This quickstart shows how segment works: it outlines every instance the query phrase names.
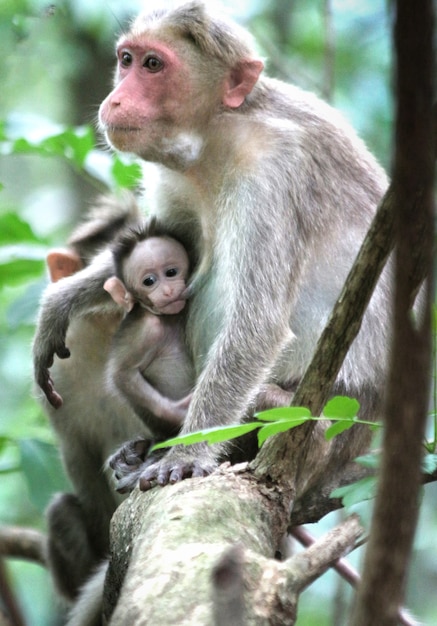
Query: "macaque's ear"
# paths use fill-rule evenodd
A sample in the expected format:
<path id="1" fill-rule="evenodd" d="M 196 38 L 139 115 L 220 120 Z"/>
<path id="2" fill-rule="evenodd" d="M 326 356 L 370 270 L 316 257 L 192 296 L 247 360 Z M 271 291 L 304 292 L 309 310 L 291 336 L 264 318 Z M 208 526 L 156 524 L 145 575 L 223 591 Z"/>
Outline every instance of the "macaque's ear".
<path id="1" fill-rule="evenodd" d="M 222 102 L 226 106 L 232 108 L 237 108 L 242 105 L 246 97 L 252 90 L 257 81 L 264 66 L 263 62 L 259 60 L 249 59 L 241 62 L 234 68 L 231 71 L 225 82 L 225 88 Z"/>
<path id="2" fill-rule="evenodd" d="M 135 302 L 131 294 L 125 287 L 123 283 L 120 279 L 115 276 L 113 276 L 106 280 L 103 287 L 111 296 L 116 303 L 124 308 L 127 312 L 131 311 L 133 307 Z"/>
<path id="3" fill-rule="evenodd" d="M 79 256 L 74 252 L 68 249 L 56 249 L 49 252 L 46 259 L 51 282 L 56 282 L 60 279 L 71 275 L 82 269 L 82 263 Z"/>

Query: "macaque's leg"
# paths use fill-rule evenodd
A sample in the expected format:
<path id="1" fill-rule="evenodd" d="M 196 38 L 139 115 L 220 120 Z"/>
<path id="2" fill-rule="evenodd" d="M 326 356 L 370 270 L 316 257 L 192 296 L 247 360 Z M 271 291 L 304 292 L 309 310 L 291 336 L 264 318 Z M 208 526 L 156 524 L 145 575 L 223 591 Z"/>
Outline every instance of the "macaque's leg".
<path id="1" fill-rule="evenodd" d="M 272 383 L 265 383 L 261 388 L 257 396 L 254 409 L 254 412 L 260 412 L 271 408 L 282 407 L 289 407 L 292 401 L 295 389 L 298 385 L 290 385 L 290 391 Z"/>
<path id="2" fill-rule="evenodd" d="M 61 594 L 71 600 L 75 599 L 81 586 L 87 578 L 101 555 L 97 553 L 89 532 L 89 521 L 79 499 L 73 494 L 62 493 L 55 496 L 52 500 L 46 512 L 48 529 L 48 558 L 53 576 L 57 587 Z"/>
<path id="3" fill-rule="evenodd" d="M 118 502 L 113 488 L 103 470 L 102 450 L 96 448 L 92 450 L 78 434 L 76 430 L 71 430 L 68 442 L 62 446 L 62 456 L 77 495 L 69 494 L 58 494 L 54 497 L 47 510 L 48 536 L 48 555 L 51 572 L 58 590 L 70 600 L 75 598 L 79 590 L 100 562 L 107 557 L 109 546 L 109 523 Z"/>

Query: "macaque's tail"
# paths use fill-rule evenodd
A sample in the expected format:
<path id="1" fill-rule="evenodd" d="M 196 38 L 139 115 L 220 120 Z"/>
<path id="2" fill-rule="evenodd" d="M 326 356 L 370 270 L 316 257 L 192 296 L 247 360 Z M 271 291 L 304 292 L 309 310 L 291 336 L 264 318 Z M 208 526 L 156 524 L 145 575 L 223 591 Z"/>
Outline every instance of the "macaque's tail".
<path id="1" fill-rule="evenodd" d="M 66 626 L 102 626 L 102 603 L 105 578 L 108 566 L 108 561 L 104 561 L 99 567 L 82 588 L 77 601 L 73 606 L 70 612 L 68 621 Z"/>
<path id="2" fill-rule="evenodd" d="M 68 240 L 67 245 L 75 250 L 79 254 L 84 265 L 88 265 L 92 258 L 98 253 L 120 233 L 126 227 L 137 225 L 141 218 L 141 213 L 133 193 L 126 191 L 116 195 L 102 195 L 86 213 L 82 222 L 75 229 Z"/>

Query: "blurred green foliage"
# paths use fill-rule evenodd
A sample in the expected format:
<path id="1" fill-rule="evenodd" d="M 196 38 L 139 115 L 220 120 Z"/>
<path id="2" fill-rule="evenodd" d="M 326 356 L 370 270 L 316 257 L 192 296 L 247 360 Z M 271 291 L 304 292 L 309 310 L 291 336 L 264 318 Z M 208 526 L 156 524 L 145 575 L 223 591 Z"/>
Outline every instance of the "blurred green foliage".
<path id="1" fill-rule="evenodd" d="M 62 244 L 73 226 L 99 191 L 135 186 L 140 174 L 139 166 L 126 157 L 112 157 L 106 149 L 101 149 L 93 127 L 97 107 L 111 85 L 114 39 L 127 20 L 142 4 L 137 0 L 127 3 L 116 0 L 63 0 L 51 4 L 43 0 L 0 0 L 0 80 L 2 94 L 0 105 L 0 523 L 44 528 L 43 511 L 52 493 L 69 487 L 62 470 L 56 443 L 32 387 L 30 348 L 40 295 L 46 284 L 44 261 L 48 248 Z M 344 1 L 300 0 L 228 0 L 223 3 L 254 32 L 269 73 L 322 94 L 347 115 L 385 166 L 390 164 L 392 105 L 390 91 L 390 17 L 385 0 Z M 437 622 L 432 590 L 437 582 L 437 566 L 431 535 L 437 524 L 437 513 L 425 497 L 410 584 L 408 604 L 429 624 Z M 46 571 L 39 566 L 11 560 L 8 565 L 11 582 L 29 626 L 47 626 L 61 622 Z M 345 589 L 330 572 L 304 594 L 300 607 L 298 626 L 342 626 Z M 360 507 L 366 520 L 370 509 Z M 320 535 L 324 524 L 312 530 Z"/>

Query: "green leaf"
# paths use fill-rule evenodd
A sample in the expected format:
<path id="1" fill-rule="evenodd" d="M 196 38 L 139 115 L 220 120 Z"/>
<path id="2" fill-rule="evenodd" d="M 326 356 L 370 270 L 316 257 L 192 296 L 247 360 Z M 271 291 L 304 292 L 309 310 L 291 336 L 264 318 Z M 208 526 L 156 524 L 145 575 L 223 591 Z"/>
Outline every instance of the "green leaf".
<path id="1" fill-rule="evenodd" d="M 202 442 L 206 442 L 210 445 L 230 440 L 246 434 L 262 426 L 257 422 L 251 422 L 247 423 L 229 426 L 207 429 L 179 436 L 154 445 L 152 450 L 164 448 L 181 444 L 186 446 Z"/>
<path id="2" fill-rule="evenodd" d="M 40 277 L 44 271 L 45 265 L 44 261 L 31 260 L 25 259 L 19 259 L 5 263 L 0 263 L 0 287 L 7 285 L 16 285 L 28 281 L 33 278 Z"/>
<path id="3" fill-rule="evenodd" d="M 137 163 L 124 163 L 117 155 L 114 160 L 111 172 L 115 182 L 118 187 L 131 189 L 137 186 L 140 182 L 142 178 L 142 171 L 140 165 Z"/>
<path id="4" fill-rule="evenodd" d="M 38 154 L 42 156 L 61 156 L 74 163 L 78 168 L 82 168 L 89 152 L 93 150 L 95 143 L 94 131 L 91 126 L 66 127 L 52 124 L 43 118 L 28 116 L 11 115 L 5 128 L 6 134 L 11 139 L 11 152 L 17 154 Z"/>
<path id="5" fill-rule="evenodd" d="M 82 168 L 89 152 L 94 148 L 95 142 L 95 137 L 92 128 L 87 126 L 74 128 L 70 128 L 63 134 L 64 148 L 64 152 L 66 157 L 73 160 L 79 168 Z"/>
<path id="6" fill-rule="evenodd" d="M 378 452 L 371 452 L 360 456 L 354 459 L 357 463 L 369 469 L 377 470 L 380 466 L 381 454 Z"/>
<path id="7" fill-rule="evenodd" d="M 353 418 L 357 416 L 360 406 L 359 402 L 356 399 L 345 396 L 336 396 L 327 402 L 327 403 L 323 409 L 323 415 L 328 418 Z"/>
<path id="8" fill-rule="evenodd" d="M 24 473 L 29 489 L 29 496 L 33 503 L 40 511 L 44 510 L 52 494 L 57 491 L 65 491 L 68 487 L 59 457 L 57 449 L 52 445 L 40 440 L 34 439 L 21 439 L 17 441 L 21 456 L 21 467 Z"/>
<path id="9" fill-rule="evenodd" d="M 345 507 L 350 507 L 355 504 L 374 498 L 376 494 L 377 480 L 377 476 L 371 476 L 362 479 L 352 484 L 335 489 L 330 495 L 331 498 L 341 498 L 342 502 Z"/>
<path id="10" fill-rule="evenodd" d="M 351 428 L 356 422 L 352 419 L 348 418 L 347 419 L 341 418 L 343 419 L 338 419 L 327 428 L 324 435 L 326 440 L 328 441 L 345 431 Z"/>
<path id="11" fill-rule="evenodd" d="M 307 408 L 303 407 L 280 407 L 263 411 L 255 414 L 256 418 L 262 421 L 278 421 L 284 419 L 309 418 L 311 417 L 311 413 Z"/>
<path id="12" fill-rule="evenodd" d="M 14 285 L 26 282 L 36 277 L 40 277 L 44 271 L 46 251 L 44 247 L 31 244 L 27 245 L 9 245 L 0 247 L 0 286 L 5 285 Z"/>
<path id="13" fill-rule="evenodd" d="M 285 419 L 263 426 L 260 430 L 258 434 L 258 444 L 261 448 L 261 446 L 268 438 L 276 434 L 280 433 L 285 432 L 302 424 L 308 421 L 312 417 L 294 417 L 296 418 Z"/>
<path id="14" fill-rule="evenodd" d="M 29 224 L 18 216 L 15 212 L 8 212 L 0 215 L 0 244 L 4 245 L 5 244 L 19 243 L 25 241 L 37 243 L 41 241 L 38 238 L 33 232 Z"/>

